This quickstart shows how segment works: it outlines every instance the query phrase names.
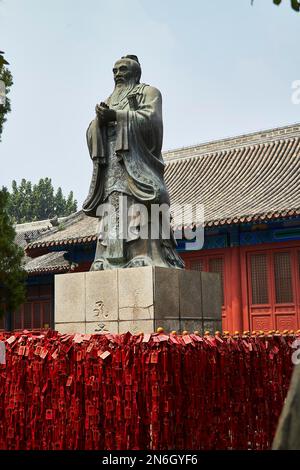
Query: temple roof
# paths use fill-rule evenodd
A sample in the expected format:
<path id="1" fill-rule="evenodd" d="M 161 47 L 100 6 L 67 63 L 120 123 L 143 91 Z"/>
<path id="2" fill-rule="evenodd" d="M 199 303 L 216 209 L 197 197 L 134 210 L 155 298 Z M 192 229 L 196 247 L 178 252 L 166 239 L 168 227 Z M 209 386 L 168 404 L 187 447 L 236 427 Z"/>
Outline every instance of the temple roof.
<path id="1" fill-rule="evenodd" d="M 63 256 L 68 253 L 65 251 L 58 252 L 52 252 L 39 256 L 35 258 L 31 258 L 25 255 L 25 269 L 29 274 L 33 274 L 57 273 L 66 272 L 72 270 L 71 263 Z"/>
<path id="2" fill-rule="evenodd" d="M 300 124 L 207 143 L 175 150 L 163 153 L 167 164 L 165 177 L 176 217 L 176 204 L 198 203 L 204 205 L 204 218 L 206 226 L 237 223 L 259 219 L 263 220 L 300 214 Z"/>
<path id="3" fill-rule="evenodd" d="M 27 223 L 19 224 L 15 225 L 16 235 L 15 241 L 19 246 L 24 247 L 35 238 L 39 238 L 44 232 L 51 230 L 51 225 L 50 220 L 44 220 L 40 221 L 36 221 Z"/>
<path id="4" fill-rule="evenodd" d="M 95 241 L 96 238 L 98 219 L 86 216 L 83 211 L 79 211 L 65 218 L 63 222 L 57 227 L 55 227 L 51 230 L 41 235 L 34 241 L 28 244 L 27 249 L 36 248 L 52 247 L 66 245 L 70 245 L 80 243 L 87 243 Z"/>
<path id="5" fill-rule="evenodd" d="M 292 217 L 300 214 L 300 124 L 289 126 L 201 144 L 165 152 L 164 157 L 166 164 L 165 177 L 171 200 L 171 209 L 176 223 L 179 212 L 177 204 L 203 204 L 205 226 L 229 225 L 238 223 Z M 46 230 L 28 244 L 27 252 L 37 249 L 47 251 L 53 246 L 63 246 L 80 243 L 88 243 L 96 241 L 97 219 L 85 216 L 84 212 L 80 211 L 63 219 L 58 226 Z M 191 222 L 200 223 L 195 216 Z"/>

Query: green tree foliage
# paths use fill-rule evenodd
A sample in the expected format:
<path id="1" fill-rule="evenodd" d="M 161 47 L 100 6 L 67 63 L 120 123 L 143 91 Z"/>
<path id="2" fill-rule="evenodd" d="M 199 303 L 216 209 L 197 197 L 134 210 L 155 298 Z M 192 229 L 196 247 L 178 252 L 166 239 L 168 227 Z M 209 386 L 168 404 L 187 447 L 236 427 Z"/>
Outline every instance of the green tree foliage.
<path id="1" fill-rule="evenodd" d="M 22 223 L 37 220 L 42 220 L 54 217 L 54 216 L 61 217 L 69 215 L 77 210 L 77 202 L 74 198 L 72 190 L 69 194 L 67 198 L 63 196 L 62 189 L 59 187 L 55 193 L 51 179 L 46 177 L 47 178 L 41 178 L 37 184 L 32 185 L 32 183 L 23 178 L 19 186 L 14 180 L 12 183 L 12 188 L 9 195 L 8 208 L 9 214 L 15 223 Z"/>
<path id="2" fill-rule="evenodd" d="M 292 9 L 293 9 L 298 12 L 300 11 L 300 2 L 297 0 L 289 0 L 291 1 L 291 5 Z M 277 5 L 281 4 L 282 0 L 273 0 L 273 3 Z"/>
<path id="3" fill-rule="evenodd" d="M 4 60 L 3 53 L 0 50 L 0 81 L 3 81 L 5 85 L 6 91 L 6 95 L 8 94 L 13 83 L 13 80 L 11 72 L 4 65 L 8 63 Z M 0 104 L 0 141 L 1 143 L 1 138 L 3 127 L 3 125 L 6 120 L 6 116 L 9 111 L 10 113 L 11 107 L 10 100 L 6 97 L 5 104 Z"/>
<path id="4" fill-rule="evenodd" d="M 8 214 L 8 207 L 10 196 L 4 187 L 0 192 L 0 316 L 3 316 L 5 310 L 11 312 L 17 309 L 19 305 L 25 301 L 25 283 L 26 273 L 22 265 L 22 260 L 24 255 L 23 250 L 15 244 L 15 231 L 11 220 Z M 7 96 L 13 81 L 10 71 L 4 66 L 8 64 L 3 56 L 3 52 L 0 50 L 0 80 L 5 86 L 5 95 L 0 98 L 5 98 L 5 102 L 0 101 L 0 141 L 7 113 L 11 110 L 10 101 Z"/>
<path id="5" fill-rule="evenodd" d="M 298 0 L 290 0 L 291 5 L 292 9 L 298 12 L 300 11 L 300 1 Z M 282 2 L 282 0 L 273 0 L 273 3 L 276 5 L 280 5 Z M 254 4 L 254 0 L 251 0 L 251 4 L 253 5 Z"/>
<path id="6" fill-rule="evenodd" d="M 9 195 L 7 191 L 3 189 L 0 193 L 0 317 L 4 312 L 4 304 L 6 307 L 6 311 L 12 312 L 16 310 L 20 304 L 25 301 L 25 282 L 26 274 L 22 265 L 22 261 L 24 254 L 23 249 L 17 246 L 14 241 L 16 235 L 12 223 L 8 214 L 8 205 Z"/>
<path id="7" fill-rule="evenodd" d="M 71 213 L 75 212 L 76 209 L 77 211 L 77 203 L 76 199 L 75 202 L 76 204 L 74 206 L 74 198 L 73 191 L 70 191 L 70 192 L 66 201 L 66 210 L 67 214 L 71 214 Z"/>
<path id="8" fill-rule="evenodd" d="M 51 179 L 47 177 L 43 179 L 40 179 L 38 183 L 33 186 L 32 194 L 33 218 L 30 220 L 41 220 L 46 219 L 55 215 L 55 208 L 54 189 L 52 185 Z M 63 213 L 58 215 L 64 215 Z"/>

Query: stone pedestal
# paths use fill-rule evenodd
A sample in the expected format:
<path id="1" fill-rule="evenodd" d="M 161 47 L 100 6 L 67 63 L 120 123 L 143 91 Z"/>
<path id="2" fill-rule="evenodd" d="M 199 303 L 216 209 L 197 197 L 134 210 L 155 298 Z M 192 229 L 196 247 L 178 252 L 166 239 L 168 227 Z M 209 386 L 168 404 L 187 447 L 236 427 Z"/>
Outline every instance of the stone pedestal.
<path id="1" fill-rule="evenodd" d="M 206 330 L 213 332 L 221 329 L 221 286 L 219 274 L 157 267 L 142 267 L 136 268 L 112 270 L 93 272 L 60 274 L 55 276 L 55 329 L 61 332 L 99 333 L 123 333 L 129 331 L 134 334 L 141 331 L 148 333 L 156 331 L 157 327 L 162 326 L 166 332 L 174 330 L 179 332 L 185 330 L 191 331 L 198 330 L 202 333 Z"/>

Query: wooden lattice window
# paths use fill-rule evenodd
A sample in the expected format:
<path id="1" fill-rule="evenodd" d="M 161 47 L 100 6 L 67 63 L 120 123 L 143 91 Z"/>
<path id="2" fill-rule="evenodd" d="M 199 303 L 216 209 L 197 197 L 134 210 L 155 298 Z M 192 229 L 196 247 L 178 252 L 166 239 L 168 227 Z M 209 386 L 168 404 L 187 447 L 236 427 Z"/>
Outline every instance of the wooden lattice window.
<path id="1" fill-rule="evenodd" d="M 190 270 L 200 271 L 204 271 L 204 263 L 203 259 L 197 258 L 198 259 L 191 260 L 190 263 Z"/>
<path id="2" fill-rule="evenodd" d="M 32 329 L 49 328 L 51 324 L 51 306 L 50 301 L 36 301 L 32 302 L 28 302 L 21 306 L 13 315 L 13 330 L 26 329 Z"/>
<path id="3" fill-rule="evenodd" d="M 31 304 L 29 303 L 25 303 L 24 307 L 23 316 L 23 328 L 26 329 L 30 330 L 33 326 L 32 323 L 32 319 Z"/>
<path id="4" fill-rule="evenodd" d="M 13 329 L 17 330 L 23 328 L 23 309 L 20 307 L 17 311 L 13 313 Z"/>
<path id="5" fill-rule="evenodd" d="M 251 279 L 252 300 L 252 304 L 268 304 L 269 302 L 268 282 L 267 261 L 267 254 L 254 254 L 250 256 Z"/>
<path id="6" fill-rule="evenodd" d="M 5 314 L 4 312 L 0 318 L 0 330 L 4 330 L 6 325 L 5 324 Z M 6 310 L 5 304 L 1 303 L 1 306 L 0 304 L 2 311 L 4 311 L 5 312 Z M 1 294 L 0 297 L 1 299 Z"/>
<path id="7" fill-rule="evenodd" d="M 43 327 L 45 328 L 49 328 L 51 325 L 51 313 L 50 302 L 45 302 L 43 305 Z"/>
<path id="8" fill-rule="evenodd" d="M 274 265 L 275 287 L 275 291 L 276 303 L 292 303 L 293 301 L 292 273 L 291 266 L 290 254 L 287 252 L 282 252 L 278 253 L 274 253 Z"/>
<path id="9" fill-rule="evenodd" d="M 212 272 L 220 274 L 221 281 L 222 305 L 224 305 L 224 263 L 223 258 L 211 258 L 209 261 L 209 271 Z"/>

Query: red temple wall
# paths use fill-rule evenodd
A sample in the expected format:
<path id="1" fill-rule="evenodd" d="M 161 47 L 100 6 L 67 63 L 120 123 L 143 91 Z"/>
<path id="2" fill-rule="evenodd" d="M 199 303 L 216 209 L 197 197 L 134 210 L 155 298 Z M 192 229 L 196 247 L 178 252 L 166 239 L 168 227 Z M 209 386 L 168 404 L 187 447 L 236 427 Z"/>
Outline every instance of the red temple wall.
<path id="1" fill-rule="evenodd" d="M 223 329 L 231 331 L 254 330 L 279 330 L 300 328 L 300 241 L 285 242 L 211 250 L 205 250 L 181 254 L 186 263 L 186 268 L 199 270 L 219 272 L 222 278 L 223 294 L 223 305 L 222 309 Z"/>

